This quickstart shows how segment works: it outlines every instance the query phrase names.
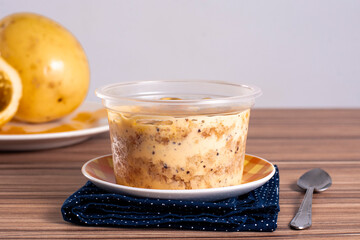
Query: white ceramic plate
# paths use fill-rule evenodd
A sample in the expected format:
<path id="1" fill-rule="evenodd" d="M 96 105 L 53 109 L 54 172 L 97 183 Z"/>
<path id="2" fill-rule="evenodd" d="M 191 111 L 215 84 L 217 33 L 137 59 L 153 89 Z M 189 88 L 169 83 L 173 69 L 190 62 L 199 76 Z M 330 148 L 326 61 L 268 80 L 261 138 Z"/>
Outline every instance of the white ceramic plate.
<path id="1" fill-rule="evenodd" d="M 24 151 L 46 149 L 61 147 L 71 145 L 85 140 L 94 135 L 105 132 L 109 130 L 107 119 L 106 117 L 102 117 L 96 122 L 95 122 L 84 129 L 71 131 L 50 133 L 28 134 L 0 134 L 0 151 Z M 40 131 L 53 128 L 65 124 L 70 123 L 77 114 L 83 112 L 91 113 L 103 108 L 102 104 L 91 102 L 84 102 L 77 110 L 65 118 L 59 121 L 41 124 L 30 124 L 14 122 L 6 123 L 6 127 L 16 126 L 37 131 Z"/>
<path id="2" fill-rule="evenodd" d="M 188 190 L 168 190 L 148 189 L 124 186 L 115 183 L 115 179 L 113 171 L 112 155 L 106 155 L 91 160 L 83 165 L 82 170 L 83 175 L 98 187 L 111 192 L 135 196 L 142 197 L 166 199 L 191 200 L 200 200 L 213 201 L 243 195 L 259 187 L 267 182 L 275 173 L 275 168 L 273 164 L 262 158 L 246 154 L 244 166 L 244 172 L 242 184 L 235 186 L 208 189 Z"/>

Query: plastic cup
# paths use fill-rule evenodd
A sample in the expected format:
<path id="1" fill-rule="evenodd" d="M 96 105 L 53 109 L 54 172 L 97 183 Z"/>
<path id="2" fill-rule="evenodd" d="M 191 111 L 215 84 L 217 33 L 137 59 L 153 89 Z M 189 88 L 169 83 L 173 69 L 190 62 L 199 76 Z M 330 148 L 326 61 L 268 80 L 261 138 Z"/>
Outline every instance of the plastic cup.
<path id="1" fill-rule="evenodd" d="M 120 83 L 105 86 L 96 90 L 97 96 L 101 98 L 108 113 L 115 177 L 118 184 L 134 187 L 154 189 L 199 189 L 232 186 L 241 184 L 250 112 L 256 97 L 261 96 L 261 90 L 254 86 L 215 81 L 192 81 L 179 80 L 175 81 L 151 81 Z"/>

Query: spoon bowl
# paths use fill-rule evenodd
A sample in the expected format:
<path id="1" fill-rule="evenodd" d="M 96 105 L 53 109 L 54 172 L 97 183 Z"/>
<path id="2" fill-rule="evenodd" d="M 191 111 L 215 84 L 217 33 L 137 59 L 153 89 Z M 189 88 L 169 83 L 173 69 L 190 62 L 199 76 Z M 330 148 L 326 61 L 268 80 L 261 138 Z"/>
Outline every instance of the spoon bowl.
<path id="1" fill-rule="evenodd" d="M 328 173 L 325 171 L 319 168 L 315 168 L 303 174 L 299 179 L 298 178 L 297 185 L 301 188 L 307 190 L 308 188 L 313 187 L 315 192 L 320 192 L 324 191 L 329 188 L 332 184 L 332 180 Z"/>

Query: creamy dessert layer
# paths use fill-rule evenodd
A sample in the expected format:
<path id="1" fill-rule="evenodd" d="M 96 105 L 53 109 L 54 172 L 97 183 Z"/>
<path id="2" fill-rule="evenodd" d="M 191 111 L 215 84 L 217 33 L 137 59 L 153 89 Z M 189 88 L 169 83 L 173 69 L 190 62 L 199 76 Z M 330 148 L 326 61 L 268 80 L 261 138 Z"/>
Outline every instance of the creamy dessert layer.
<path id="1" fill-rule="evenodd" d="M 161 116 L 144 116 L 140 114 L 126 114 L 108 110 L 108 114 L 112 143 L 115 175 L 118 184 L 135 187 L 155 189 L 199 189 L 221 187 L 236 185 L 241 183 L 250 109 L 241 112 L 217 115 L 204 115 L 183 117 Z"/>

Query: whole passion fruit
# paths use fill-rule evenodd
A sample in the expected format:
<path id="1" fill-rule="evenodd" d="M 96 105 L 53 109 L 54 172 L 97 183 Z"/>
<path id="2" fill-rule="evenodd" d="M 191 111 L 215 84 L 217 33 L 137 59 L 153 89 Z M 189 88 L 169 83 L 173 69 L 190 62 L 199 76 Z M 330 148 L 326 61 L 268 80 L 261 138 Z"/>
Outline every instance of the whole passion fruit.
<path id="1" fill-rule="evenodd" d="M 88 61 L 84 51 L 77 39 L 67 30 L 59 24 L 50 19 L 43 16 L 31 13 L 18 13 L 7 16 L 0 21 L 0 55 L 4 59 L 19 73 L 22 83 L 23 91 L 18 110 L 15 116 L 19 120 L 28 122 L 37 123 L 45 122 L 57 119 L 69 114 L 73 111 L 82 103 L 86 96 L 89 86 L 90 77 Z"/>

